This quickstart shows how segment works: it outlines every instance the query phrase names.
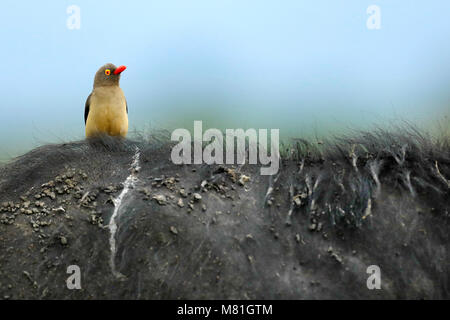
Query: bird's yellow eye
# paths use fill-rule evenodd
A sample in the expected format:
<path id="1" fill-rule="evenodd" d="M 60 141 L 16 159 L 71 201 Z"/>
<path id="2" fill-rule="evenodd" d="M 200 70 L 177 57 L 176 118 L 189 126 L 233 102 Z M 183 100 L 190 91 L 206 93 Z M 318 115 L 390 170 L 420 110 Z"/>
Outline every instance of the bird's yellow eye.
<path id="1" fill-rule="evenodd" d="M 109 76 L 111 72 L 110 69 L 106 69 L 105 72 L 105 74 Z"/>

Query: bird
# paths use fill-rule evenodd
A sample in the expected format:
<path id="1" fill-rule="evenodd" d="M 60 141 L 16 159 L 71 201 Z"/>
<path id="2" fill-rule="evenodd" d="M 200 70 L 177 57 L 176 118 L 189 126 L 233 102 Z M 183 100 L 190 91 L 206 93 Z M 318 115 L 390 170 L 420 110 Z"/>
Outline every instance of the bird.
<path id="1" fill-rule="evenodd" d="M 91 138 L 103 135 L 115 136 L 124 138 L 128 130 L 128 105 L 124 94 L 122 90 L 119 86 L 120 75 L 127 67 L 123 65 L 117 67 L 111 63 L 107 63 L 98 69 L 95 75 L 93 89 L 86 100 L 84 116 L 85 124 L 85 130 L 86 138 Z"/>

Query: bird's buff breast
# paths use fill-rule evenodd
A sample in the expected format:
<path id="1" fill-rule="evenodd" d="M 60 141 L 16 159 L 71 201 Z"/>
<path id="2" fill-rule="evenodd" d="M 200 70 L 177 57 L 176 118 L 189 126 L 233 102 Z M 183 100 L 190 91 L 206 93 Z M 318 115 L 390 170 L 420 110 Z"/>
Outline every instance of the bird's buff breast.
<path id="1" fill-rule="evenodd" d="M 86 125 L 86 136 L 91 137 L 100 134 L 107 134 L 113 136 L 120 136 L 125 137 L 128 130 L 128 119 L 126 109 L 126 101 L 122 90 L 118 87 L 101 87 L 95 89 L 91 97 L 89 114 Z"/>

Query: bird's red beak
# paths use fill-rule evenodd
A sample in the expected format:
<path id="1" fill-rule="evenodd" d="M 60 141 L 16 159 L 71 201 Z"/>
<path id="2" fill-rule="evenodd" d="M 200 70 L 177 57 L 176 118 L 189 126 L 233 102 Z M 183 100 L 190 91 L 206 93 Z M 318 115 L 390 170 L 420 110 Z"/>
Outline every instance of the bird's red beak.
<path id="1" fill-rule="evenodd" d="M 118 67 L 117 67 L 114 72 L 114 75 L 120 74 L 122 72 L 126 69 L 126 66 L 122 65 Z"/>

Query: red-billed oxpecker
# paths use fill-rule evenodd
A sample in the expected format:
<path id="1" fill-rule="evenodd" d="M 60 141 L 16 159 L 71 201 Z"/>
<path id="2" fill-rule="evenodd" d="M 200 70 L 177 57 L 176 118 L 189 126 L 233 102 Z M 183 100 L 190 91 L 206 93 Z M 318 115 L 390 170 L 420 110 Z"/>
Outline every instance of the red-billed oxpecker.
<path id="1" fill-rule="evenodd" d="M 123 65 L 118 67 L 110 63 L 101 67 L 96 74 L 94 80 L 93 90 L 86 100 L 84 117 L 86 127 L 85 129 L 86 137 L 89 138 L 105 134 L 112 136 L 126 137 L 128 129 L 128 106 L 123 92 L 119 85 L 120 75 L 127 68 Z"/>

